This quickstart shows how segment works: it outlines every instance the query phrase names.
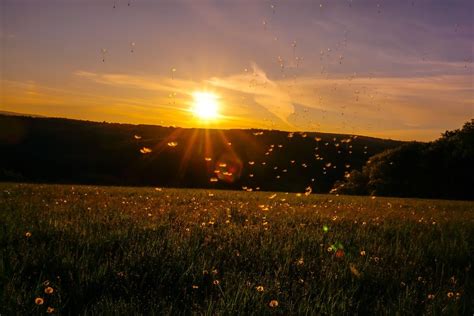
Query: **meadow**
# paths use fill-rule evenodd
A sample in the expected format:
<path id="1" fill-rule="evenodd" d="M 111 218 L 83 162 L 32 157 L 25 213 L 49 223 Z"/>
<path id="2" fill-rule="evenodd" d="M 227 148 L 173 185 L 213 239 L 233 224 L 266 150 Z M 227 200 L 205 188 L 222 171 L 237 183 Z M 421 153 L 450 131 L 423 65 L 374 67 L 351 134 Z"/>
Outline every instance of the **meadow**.
<path id="1" fill-rule="evenodd" d="M 307 194 L 154 188 L 104 187 L 89 186 L 13 184 L 0 184 L 0 315 L 53 314 L 205 314 L 210 315 L 249 314 L 319 314 L 343 315 L 347 314 L 468 315 L 473 314 L 474 202 Z"/>

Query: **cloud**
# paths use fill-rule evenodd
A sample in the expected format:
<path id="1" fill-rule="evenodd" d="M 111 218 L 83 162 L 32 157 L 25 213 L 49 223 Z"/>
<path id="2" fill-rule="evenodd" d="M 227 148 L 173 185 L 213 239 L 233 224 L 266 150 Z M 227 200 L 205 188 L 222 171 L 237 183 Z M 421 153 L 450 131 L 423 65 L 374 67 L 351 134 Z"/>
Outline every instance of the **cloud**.
<path id="1" fill-rule="evenodd" d="M 220 94 L 225 101 L 228 114 L 228 122 L 242 126 L 249 126 L 243 122 L 257 122 L 259 107 L 271 115 L 275 128 L 289 130 L 319 129 L 325 131 L 350 132 L 372 134 L 413 139 L 420 137 L 424 139 L 437 137 L 441 131 L 459 126 L 473 115 L 472 86 L 469 75 L 446 75 L 422 77 L 319 77 L 311 76 L 291 78 L 271 79 L 265 71 L 253 62 L 249 70 L 227 76 L 209 78 L 200 82 L 178 78 L 170 78 L 117 74 L 99 74 L 77 70 L 76 75 L 97 83 L 119 87 L 123 86 L 166 94 L 175 91 L 183 95 L 175 107 L 182 110 L 193 91 L 206 87 Z M 251 101 L 246 107 L 240 103 L 243 97 Z"/>
<path id="2" fill-rule="evenodd" d="M 246 94 L 250 96 L 256 104 L 260 105 L 279 119 L 288 127 L 294 127 L 288 120 L 289 116 L 294 113 L 294 106 L 290 95 L 282 89 L 281 85 L 277 81 L 273 81 L 268 78 L 267 74 L 254 63 L 251 66 L 251 71 L 241 74 L 237 74 L 222 78 L 214 77 L 206 81 L 214 87 L 222 88 L 236 92 Z"/>
<path id="3" fill-rule="evenodd" d="M 294 112 L 294 107 L 291 100 L 291 96 L 282 89 L 277 82 L 270 80 L 267 76 L 265 72 L 254 63 L 251 66 L 251 70 L 246 73 L 239 74 L 223 77 L 213 77 L 203 82 L 198 82 L 177 78 L 173 79 L 160 77 L 152 77 L 121 74 L 100 74 L 84 71 L 76 71 L 74 74 L 79 77 L 101 84 L 116 86 L 126 86 L 131 88 L 147 90 L 169 94 L 170 93 L 178 93 L 189 97 L 193 91 L 203 89 L 202 87 L 224 90 L 226 99 L 233 100 L 233 104 L 228 104 L 229 107 L 238 107 L 237 99 L 242 94 L 246 94 L 252 99 L 255 104 L 264 108 L 282 122 L 285 128 L 294 128 L 288 121 L 288 117 Z M 232 99 L 232 95 L 237 96 Z M 183 98 L 182 102 L 187 102 Z"/>

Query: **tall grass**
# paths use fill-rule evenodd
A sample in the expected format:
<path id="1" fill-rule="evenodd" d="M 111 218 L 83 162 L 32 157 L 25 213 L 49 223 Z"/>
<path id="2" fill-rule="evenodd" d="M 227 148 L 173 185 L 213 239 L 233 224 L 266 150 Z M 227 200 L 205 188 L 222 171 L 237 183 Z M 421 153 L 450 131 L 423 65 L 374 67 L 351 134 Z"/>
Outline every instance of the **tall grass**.
<path id="1" fill-rule="evenodd" d="M 65 314 L 287 314 L 471 314 L 473 310 L 472 264 L 474 257 L 474 202 L 464 202 L 315 195 L 310 196 L 279 193 L 193 190 L 44 185 L 0 184 L 0 314 L 30 314 L 50 312 Z M 46 287 L 52 287 L 53 293 L 45 294 Z M 43 304 L 37 305 L 36 298 L 43 298 Z"/>

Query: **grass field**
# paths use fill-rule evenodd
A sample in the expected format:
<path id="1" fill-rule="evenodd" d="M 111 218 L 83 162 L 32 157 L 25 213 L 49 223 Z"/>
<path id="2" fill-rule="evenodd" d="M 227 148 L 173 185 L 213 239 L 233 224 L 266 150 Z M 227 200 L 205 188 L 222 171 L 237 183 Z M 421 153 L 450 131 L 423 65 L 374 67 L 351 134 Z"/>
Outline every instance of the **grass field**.
<path id="1" fill-rule="evenodd" d="M 473 314 L 474 202 L 466 202 L 381 198 L 273 193 L 141 188 L 121 188 L 61 185 L 0 184 L 0 314 L 33 314 L 37 313 L 80 314 L 310 314 L 428 314 L 469 315 Z"/>

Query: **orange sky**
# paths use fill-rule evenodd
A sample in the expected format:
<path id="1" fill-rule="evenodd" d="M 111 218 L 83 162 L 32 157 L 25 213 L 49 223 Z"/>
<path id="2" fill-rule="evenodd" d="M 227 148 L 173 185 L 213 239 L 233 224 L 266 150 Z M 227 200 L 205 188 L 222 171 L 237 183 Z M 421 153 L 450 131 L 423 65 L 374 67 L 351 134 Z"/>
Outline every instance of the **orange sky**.
<path id="1" fill-rule="evenodd" d="M 348 2 L 321 1 L 321 5 L 308 1 L 191 1 L 157 2 L 146 0 L 122 1 L 56 1 L 8 0 L 1 3 L 4 16 L 0 35 L 2 59 L 0 110 L 101 121 L 221 128 L 263 128 L 348 133 L 407 140 L 433 140 L 446 130 L 460 127 L 474 116 L 472 61 L 472 1 L 453 1 L 446 7 L 442 1 L 422 2 L 402 1 L 381 6 L 376 1 Z M 220 120 L 203 122 L 190 113 L 194 91 L 209 91 L 219 96 Z"/>

